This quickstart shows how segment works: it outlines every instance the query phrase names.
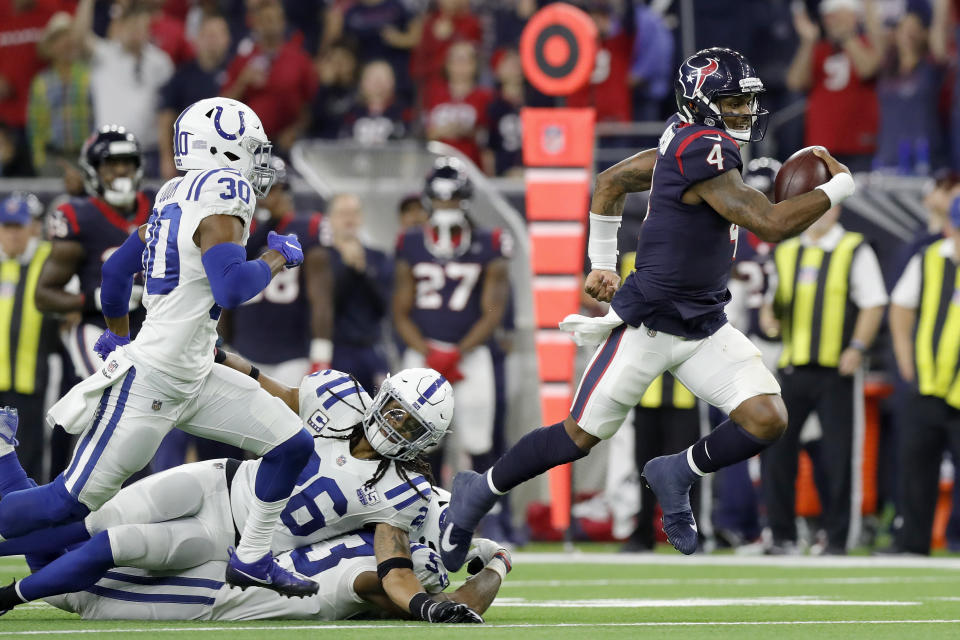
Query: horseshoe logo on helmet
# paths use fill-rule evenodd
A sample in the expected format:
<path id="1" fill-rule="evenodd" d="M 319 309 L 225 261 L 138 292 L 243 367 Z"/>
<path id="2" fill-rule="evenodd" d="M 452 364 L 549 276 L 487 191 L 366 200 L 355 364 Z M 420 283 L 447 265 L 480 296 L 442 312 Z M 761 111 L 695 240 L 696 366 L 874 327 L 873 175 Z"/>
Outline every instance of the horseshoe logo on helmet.
<path id="1" fill-rule="evenodd" d="M 228 133 L 223 130 L 220 125 L 220 121 L 223 111 L 223 106 L 216 106 L 213 118 L 215 128 L 218 134 L 225 139 L 232 141 L 237 139 L 245 133 L 244 115 L 243 111 L 238 111 L 240 124 L 238 131 L 234 134 Z"/>
<path id="2" fill-rule="evenodd" d="M 715 58 L 710 58 L 704 66 L 699 67 L 695 67 L 688 63 L 686 66 L 689 73 L 685 73 L 684 92 L 684 97 L 692 99 L 695 98 L 707 77 L 715 73 L 719 70 L 719 61 Z"/>

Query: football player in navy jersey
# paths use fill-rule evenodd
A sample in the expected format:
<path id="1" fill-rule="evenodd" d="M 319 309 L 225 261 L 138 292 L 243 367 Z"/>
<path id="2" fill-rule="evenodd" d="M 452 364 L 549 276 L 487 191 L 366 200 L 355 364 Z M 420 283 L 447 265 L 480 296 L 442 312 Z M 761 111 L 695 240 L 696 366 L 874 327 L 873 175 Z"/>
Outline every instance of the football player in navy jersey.
<path id="1" fill-rule="evenodd" d="M 726 320 L 724 308 L 730 297 L 727 285 L 741 225 L 765 241 L 777 241 L 796 235 L 855 191 L 850 172 L 823 148 L 815 152 L 826 164 L 833 178 L 813 190 L 773 205 L 764 194 L 742 182 L 740 145 L 763 137 L 766 112 L 758 104 L 764 86 L 747 60 L 740 53 L 720 47 L 699 51 L 682 63 L 674 86 L 679 112 L 671 118 L 657 148 L 636 154 L 599 174 L 592 199 L 588 251 L 592 269 L 585 281 L 585 291 L 599 300 L 611 302 L 611 312 L 604 318 L 569 317 L 561 324 L 581 345 L 602 341 L 583 377 L 566 420 L 529 433 L 504 454 L 485 475 L 463 472 L 454 480 L 451 516 L 441 543 L 445 566 L 455 570 L 462 565 L 473 529 L 500 494 L 554 466 L 584 457 L 601 439 L 610 438 L 656 376 L 667 370 L 700 398 L 726 412 L 731 417 L 684 452 L 655 458 L 646 464 L 642 476 L 656 494 L 664 514 L 664 529 L 672 545 L 687 555 L 696 551 L 698 538 L 688 490 L 699 477 L 753 456 L 778 439 L 786 427 L 786 412 L 775 377 L 762 363 L 759 350 Z M 648 211 L 638 249 L 635 269 L 621 287 L 617 267 L 617 233 L 626 194 L 650 189 Z"/>
<path id="2" fill-rule="evenodd" d="M 510 239 L 499 229 L 481 229 L 472 224 L 467 214 L 473 187 L 461 162 L 455 158 L 441 157 L 436 160 L 425 181 L 424 200 L 431 214 L 426 226 L 402 233 L 397 241 L 393 306 L 394 327 L 406 347 L 403 357 L 403 368 L 426 366 L 438 370 L 453 384 L 459 401 L 452 441 L 452 456 L 446 459 L 454 468 L 465 468 L 476 462 L 464 460 L 464 453 L 476 458 L 492 448 L 495 405 L 494 367 L 488 343 L 502 321 L 509 294 L 508 265 Z"/>
<path id="3" fill-rule="evenodd" d="M 331 291 L 333 280 L 328 251 L 320 245 L 322 214 L 296 215 L 287 166 L 282 159 L 274 157 L 270 162 L 278 177 L 267 196 L 259 200 L 258 205 L 269 214 L 266 219 L 254 220 L 247 246 L 248 259 L 256 259 L 267 247 L 267 239 L 270 232 L 281 234 L 295 233 L 300 240 L 304 251 L 304 262 L 300 269 L 284 271 L 278 274 L 264 290 L 239 307 L 223 313 L 219 327 L 226 341 L 243 356 L 253 362 L 265 373 L 289 385 L 297 385 L 304 375 L 331 366 L 333 318 Z"/>
<path id="4" fill-rule="evenodd" d="M 38 280 L 36 295 L 36 307 L 43 312 L 64 314 L 81 313 L 81 322 L 61 334 L 77 375 L 82 378 L 89 376 L 103 364 L 92 348 L 106 327 L 100 304 L 101 269 L 104 262 L 127 238 L 132 231 L 145 223 L 150 213 L 152 201 L 140 188 L 143 173 L 141 147 L 136 137 L 121 126 L 105 125 L 85 142 L 79 161 L 84 177 L 86 197 L 72 198 L 58 207 L 48 218 L 47 229 L 52 242 L 52 250 Z M 144 317 L 144 311 L 138 308 L 143 289 L 139 275 L 130 300 L 131 335 L 136 335 Z M 77 276 L 80 290 L 75 291 L 71 280 Z"/>

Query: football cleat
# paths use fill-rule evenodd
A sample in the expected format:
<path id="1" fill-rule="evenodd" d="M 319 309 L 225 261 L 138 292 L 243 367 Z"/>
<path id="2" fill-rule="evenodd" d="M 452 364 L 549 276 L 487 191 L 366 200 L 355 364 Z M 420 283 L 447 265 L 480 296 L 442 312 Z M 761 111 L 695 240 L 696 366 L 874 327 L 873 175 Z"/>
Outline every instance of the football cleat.
<path id="1" fill-rule="evenodd" d="M 248 563 L 241 562 L 237 557 L 234 548 L 229 548 L 230 555 L 225 577 L 226 583 L 244 590 L 249 587 L 260 587 L 272 590 L 288 597 L 303 597 L 316 594 L 319 587 L 317 583 L 294 572 L 286 570 L 277 563 L 270 551 L 256 562 Z"/>
<path id="2" fill-rule="evenodd" d="M 684 451 L 677 454 L 657 457 L 647 462 L 643 469 L 641 476 L 646 485 L 655 493 L 663 512 L 663 528 L 669 542 L 681 553 L 689 555 L 696 551 L 698 544 L 698 532 L 689 499 L 689 491 L 696 476 L 687 463 L 687 453 Z"/>
<path id="3" fill-rule="evenodd" d="M 18 411 L 15 407 L 5 406 L 0 409 L 0 440 L 16 448 L 19 443 L 15 436 L 18 428 Z"/>
<path id="4" fill-rule="evenodd" d="M 473 534 L 482 518 L 495 504 L 499 496 L 491 491 L 485 475 L 470 471 L 462 471 L 455 476 L 448 514 L 449 518 L 443 530 L 440 542 L 441 557 L 444 565 L 450 572 L 457 572 L 464 563 L 470 547 Z"/>

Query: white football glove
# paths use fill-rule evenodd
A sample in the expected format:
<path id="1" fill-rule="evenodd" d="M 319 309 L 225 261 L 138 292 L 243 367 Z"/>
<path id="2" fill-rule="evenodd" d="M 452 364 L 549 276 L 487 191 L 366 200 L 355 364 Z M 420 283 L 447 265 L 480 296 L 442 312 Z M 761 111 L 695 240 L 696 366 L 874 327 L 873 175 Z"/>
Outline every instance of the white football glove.
<path id="1" fill-rule="evenodd" d="M 512 558 L 510 552 L 497 542 L 483 538 L 474 538 L 466 558 L 468 574 L 475 575 L 485 568 L 491 569 L 497 572 L 502 580 L 512 568 Z"/>

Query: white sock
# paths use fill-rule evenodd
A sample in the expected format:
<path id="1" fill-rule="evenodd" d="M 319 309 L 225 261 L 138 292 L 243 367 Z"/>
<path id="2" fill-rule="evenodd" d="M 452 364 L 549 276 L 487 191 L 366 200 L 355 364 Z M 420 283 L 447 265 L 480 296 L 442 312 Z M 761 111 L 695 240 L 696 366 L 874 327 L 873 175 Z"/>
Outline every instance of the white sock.
<path id="1" fill-rule="evenodd" d="M 703 477 L 707 474 L 700 470 L 695 463 L 693 459 L 692 451 L 693 447 L 692 446 L 687 449 L 686 454 L 686 459 L 689 466 L 691 470 L 699 476 Z"/>
<path id="2" fill-rule="evenodd" d="M 492 468 L 485 473 L 488 486 L 493 493 L 497 495 L 505 495 L 505 492 L 499 491 L 495 486 L 492 479 Z"/>
<path id="3" fill-rule="evenodd" d="M 275 527 L 280 515 L 287 503 L 288 499 L 272 502 L 264 502 L 253 496 L 248 514 L 236 552 L 236 556 L 241 562 L 250 563 L 257 561 L 271 550 L 271 543 Z"/>

